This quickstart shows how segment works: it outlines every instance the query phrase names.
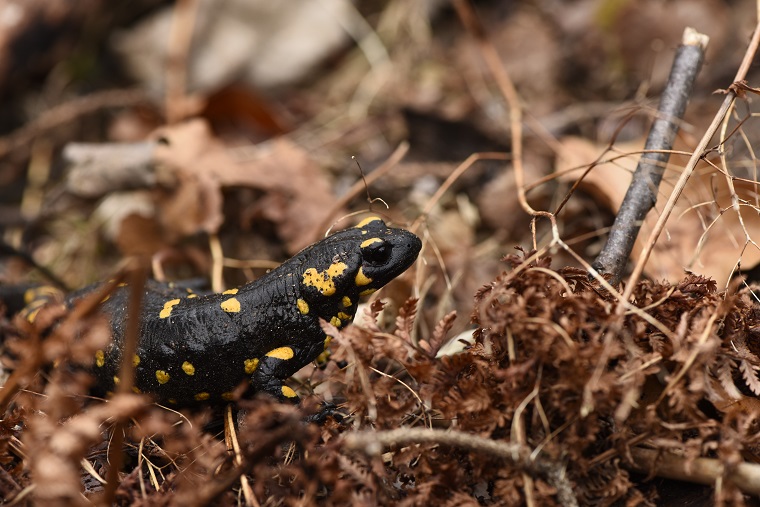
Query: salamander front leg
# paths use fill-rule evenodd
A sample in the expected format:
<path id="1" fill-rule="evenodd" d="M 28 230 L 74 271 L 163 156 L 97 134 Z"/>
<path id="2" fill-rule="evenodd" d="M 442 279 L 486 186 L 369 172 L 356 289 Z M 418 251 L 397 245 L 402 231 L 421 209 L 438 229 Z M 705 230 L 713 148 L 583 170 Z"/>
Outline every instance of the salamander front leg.
<path id="1" fill-rule="evenodd" d="M 267 393 L 282 402 L 298 403 L 299 398 L 293 389 L 284 384 L 284 381 L 295 373 L 300 369 L 299 362 L 297 358 L 296 351 L 291 347 L 286 346 L 274 349 L 268 352 L 260 361 L 252 376 L 252 387 L 257 391 Z"/>

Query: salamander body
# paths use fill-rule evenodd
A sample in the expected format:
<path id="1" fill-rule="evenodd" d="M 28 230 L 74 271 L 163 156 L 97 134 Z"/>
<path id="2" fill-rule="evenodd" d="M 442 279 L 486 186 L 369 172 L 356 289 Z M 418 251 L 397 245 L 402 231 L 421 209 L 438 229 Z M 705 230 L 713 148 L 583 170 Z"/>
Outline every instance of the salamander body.
<path id="1" fill-rule="evenodd" d="M 189 290 L 154 281 L 146 283 L 137 353 L 130 359 L 135 368 L 135 391 L 154 395 L 158 402 L 178 407 L 222 403 L 232 399 L 232 392 L 247 379 L 251 383 L 246 395 L 263 391 L 281 400 L 297 400 L 297 395 L 284 381 L 323 352 L 330 340 L 320 326 L 320 318 L 341 329 L 353 320 L 360 297 L 372 293 L 402 273 L 414 263 L 421 248 L 420 238 L 405 230 L 388 227 L 380 218 L 370 217 L 352 228 L 340 231 L 306 248 L 271 272 L 248 284 L 216 294 L 198 295 Z M 93 368 L 97 391 L 110 392 L 118 381 L 128 310 L 129 287 L 120 286 L 100 305 L 110 319 L 113 338 L 108 348 L 97 351 Z M 67 297 L 66 304 L 71 306 L 80 298 L 100 287 L 95 285 Z"/>

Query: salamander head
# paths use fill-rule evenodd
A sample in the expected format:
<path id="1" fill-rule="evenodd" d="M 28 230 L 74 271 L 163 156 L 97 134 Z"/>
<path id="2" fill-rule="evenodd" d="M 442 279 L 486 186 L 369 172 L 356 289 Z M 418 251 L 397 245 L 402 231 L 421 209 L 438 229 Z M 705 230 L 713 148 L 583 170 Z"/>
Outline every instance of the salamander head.
<path id="1" fill-rule="evenodd" d="M 379 217 L 371 217 L 362 221 L 355 227 L 341 231 L 309 247 L 295 257 L 300 258 L 302 291 L 305 299 L 310 304 L 334 303 L 338 301 L 350 301 L 352 306 L 360 296 L 369 294 L 382 287 L 402 273 L 414 263 L 421 249 L 421 241 L 416 235 L 403 229 L 388 227 Z M 329 304 L 333 309 L 335 304 Z"/>

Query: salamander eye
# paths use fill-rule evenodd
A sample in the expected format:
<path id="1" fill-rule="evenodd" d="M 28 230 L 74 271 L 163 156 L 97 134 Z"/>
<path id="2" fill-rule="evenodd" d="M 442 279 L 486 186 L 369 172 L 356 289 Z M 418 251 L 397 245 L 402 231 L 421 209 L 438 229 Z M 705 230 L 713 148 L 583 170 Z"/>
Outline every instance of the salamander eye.
<path id="1" fill-rule="evenodd" d="M 391 255 L 391 245 L 382 240 L 373 242 L 362 248 L 362 256 L 364 261 L 373 265 L 383 265 L 388 261 Z"/>

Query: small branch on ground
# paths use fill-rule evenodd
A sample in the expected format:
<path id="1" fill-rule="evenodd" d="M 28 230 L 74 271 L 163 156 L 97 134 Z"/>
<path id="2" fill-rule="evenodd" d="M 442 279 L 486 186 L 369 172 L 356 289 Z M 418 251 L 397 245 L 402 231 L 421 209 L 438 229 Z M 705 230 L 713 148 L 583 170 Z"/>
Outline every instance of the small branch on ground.
<path id="1" fill-rule="evenodd" d="M 645 153 L 641 158 L 615 220 L 604 248 L 592 265 L 599 273 L 612 275 L 610 282 L 613 287 L 620 281 L 644 218 L 656 203 L 658 188 L 668 161 L 672 147 L 692 91 L 693 85 L 703 63 L 705 50 L 709 39 L 688 27 L 684 32 L 682 45 L 678 48 L 667 84 L 661 98 L 657 117 L 652 126 L 645 145 Z"/>
<path id="2" fill-rule="evenodd" d="M 382 431 L 368 431 L 346 434 L 342 440 L 344 449 L 356 450 L 369 455 L 381 454 L 383 447 L 396 446 L 424 443 L 433 443 L 452 447 L 456 447 L 490 455 L 500 459 L 533 476 L 542 477 L 557 490 L 557 499 L 562 506 L 577 506 L 578 503 L 573 491 L 573 485 L 569 482 L 564 465 L 545 459 L 531 459 L 531 448 L 519 444 L 497 441 L 461 432 L 416 428 L 401 428 L 396 430 Z"/>
<path id="3" fill-rule="evenodd" d="M 690 459 L 667 452 L 661 452 L 652 449 L 636 448 L 631 448 L 633 463 L 631 467 L 636 472 L 688 482 L 707 485 L 715 485 L 716 481 L 722 478 L 730 481 L 743 492 L 753 495 L 760 495 L 760 465 L 749 463 L 739 463 L 727 471 L 726 466 L 717 459 L 703 458 Z"/>

